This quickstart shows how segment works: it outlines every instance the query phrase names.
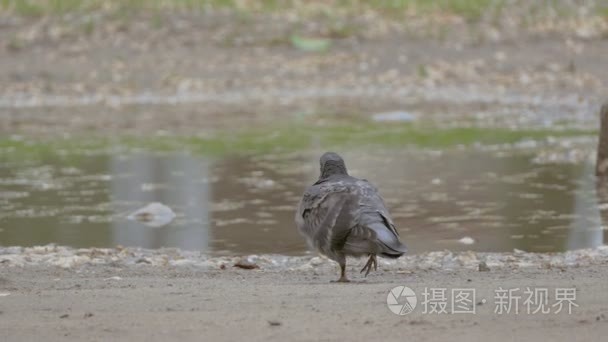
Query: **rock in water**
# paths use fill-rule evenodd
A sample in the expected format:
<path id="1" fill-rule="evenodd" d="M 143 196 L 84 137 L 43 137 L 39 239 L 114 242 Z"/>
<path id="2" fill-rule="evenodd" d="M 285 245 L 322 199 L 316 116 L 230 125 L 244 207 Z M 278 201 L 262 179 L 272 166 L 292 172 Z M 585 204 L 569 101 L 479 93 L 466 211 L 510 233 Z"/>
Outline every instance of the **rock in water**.
<path id="1" fill-rule="evenodd" d="M 327 152 L 320 159 L 320 176 L 316 183 L 306 189 L 298 207 L 295 218 L 296 224 L 301 234 L 305 236 L 310 246 L 339 264 L 341 269 L 341 275 L 337 282 L 348 282 L 345 272 L 346 256 L 357 256 L 368 255 L 369 259 L 361 272 L 365 271 L 366 277 L 372 268 L 377 269 L 376 255 L 392 258 L 397 258 L 404 254 L 407 250 L 406 246 L 400 242 L 398 233 L 385 205 L 383 200 L 374 186 L 366 180 L 349 176 L 343 160 L 337 153 Z"/>
<path id="2" fill-rule="evenodd" d="M 174 219 L 176 215 L 171 208 L 161 203 L 154 202 L 149 204 L 144 207 L 137 210 L 130 214 L 127 218 L 131 220 L 139 221 L 151 227 L 160 227 L 164 226 L 168 224 Z"/>
<path id="3" fill-rule="evenodd" d="M 465 237 L 464 237 L 459 240 L 458 240 L 461 244 L 470 245 L 474 244 L 475 242 L 476 241 L 472 238 L 467 236 Z"/>

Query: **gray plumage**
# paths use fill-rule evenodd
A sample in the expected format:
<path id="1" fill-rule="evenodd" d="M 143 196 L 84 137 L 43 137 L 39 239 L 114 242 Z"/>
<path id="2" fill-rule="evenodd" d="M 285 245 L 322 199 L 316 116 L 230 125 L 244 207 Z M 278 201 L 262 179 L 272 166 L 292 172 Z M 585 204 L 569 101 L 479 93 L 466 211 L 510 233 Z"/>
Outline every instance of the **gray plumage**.
<path id="1" fill-rule="evenodd" d="M 356 256 L 369 255 L 368 262 L 360 272 L 366 271 L 366 277 L 372 268 L 377 269 L 376 255 L 392 258 L 397 258 L 404 254 L 407 250 L 406 246 L 400 242 L 398 233 L 385 205 L 383 200 L 374 186 L 366 180 L 349 176 L 343 160 L 337 153 L 327 152 L 320 159 L 321 174 L 316 183 L 306 189 L 298 207 L 295 218 L 296 224 L 301 234 L 305 236 L 309 245 L 331 259 L 339 263 L 341 268 L 341 276 L 338 281 L 348 282 L 345 273 L 345 264 L 346 256 Z"/>

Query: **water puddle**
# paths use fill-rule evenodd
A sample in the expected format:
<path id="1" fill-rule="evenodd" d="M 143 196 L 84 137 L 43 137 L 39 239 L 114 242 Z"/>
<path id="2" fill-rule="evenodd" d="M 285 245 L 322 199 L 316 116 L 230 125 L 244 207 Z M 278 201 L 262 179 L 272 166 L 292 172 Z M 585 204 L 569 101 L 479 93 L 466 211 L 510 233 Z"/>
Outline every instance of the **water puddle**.
<path id="1" fill-rule="evenodd" d="M 0 245 L 28 246 L 52 243 L 77 247 L 113 247 L 117 245 L 151 248 L 176 247 L 219 255 L 228 254 L 273 253 L 297 255 L 306 253 L 307 247 L 296 231 L 293 221 L 294 211 L 303 189 L 318 176 L 318 152 L 209 158 L 183 153 L 142 153 L 87 155 L 55 157 L 35 162 L 3 162 L 0 166 Z M 387 203 L 403 239 L 414 253 L 446 249 L 492 252 L 519 250 L 542 252 L 559 251 L 603 245 L 607 240 L 598 207 L 592 168 L 590 164 L 557 164 L 541 165 L 533 163 L 534 155 L 496 155 L 490 152 L 462 152 L 429 153 L 379 150 L 343 153 L 351 174 L 369 179 L 378 186 Z M 155 226 L 129 217 L 133 212 L 151 203 L 162 203 L 176 214 L 172 219 Z"/>

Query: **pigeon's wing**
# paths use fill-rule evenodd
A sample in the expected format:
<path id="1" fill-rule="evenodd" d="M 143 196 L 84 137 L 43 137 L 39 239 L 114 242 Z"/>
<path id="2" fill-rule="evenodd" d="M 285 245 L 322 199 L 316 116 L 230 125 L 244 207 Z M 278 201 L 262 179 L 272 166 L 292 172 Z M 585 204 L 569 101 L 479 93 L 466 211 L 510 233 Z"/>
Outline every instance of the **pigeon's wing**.
<path id="1" fill-rule="evenodd" d="M 352 227 L 356 226 L 356 219 L 358 215 L 358 200 L 357 193 L 352 191 L 352 189 L 344 184 L 338 183 L 319 186 L 314 186 L 305 192 L 298 209 L 295 220 L 300 232 L 308 239 L 309 243 L 324 252 L 335 251 L 341 249 Z"/>

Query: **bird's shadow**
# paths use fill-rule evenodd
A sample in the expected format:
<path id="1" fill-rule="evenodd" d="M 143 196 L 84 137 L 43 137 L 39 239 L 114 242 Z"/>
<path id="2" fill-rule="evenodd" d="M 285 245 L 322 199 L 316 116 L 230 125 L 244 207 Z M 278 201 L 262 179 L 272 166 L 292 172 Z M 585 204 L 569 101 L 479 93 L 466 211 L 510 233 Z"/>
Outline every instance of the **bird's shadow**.
<path id="1" fill-rule="evenodd" d="M 351 280 L 348 282 L 339 282 L 334 280 L 330 281 L 325 281 L 307 282 L 307 284 L 312 285 L 332 285 L 339 286 L 360 285 L 370 285 L 386 283 L 383 281 L 379 281 L 366 279 L 362 279 L 360 280 Z"/>

